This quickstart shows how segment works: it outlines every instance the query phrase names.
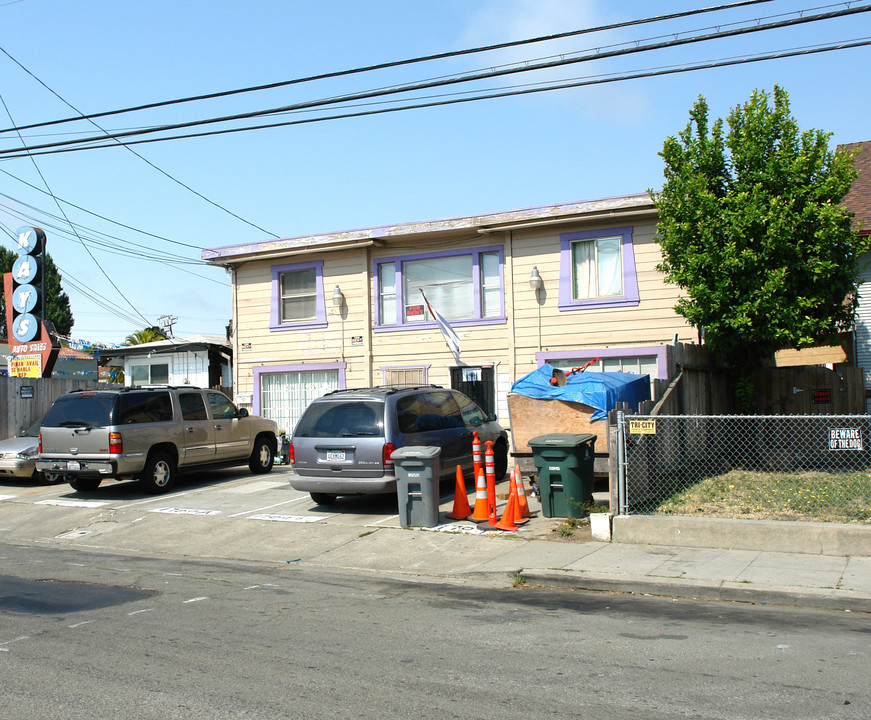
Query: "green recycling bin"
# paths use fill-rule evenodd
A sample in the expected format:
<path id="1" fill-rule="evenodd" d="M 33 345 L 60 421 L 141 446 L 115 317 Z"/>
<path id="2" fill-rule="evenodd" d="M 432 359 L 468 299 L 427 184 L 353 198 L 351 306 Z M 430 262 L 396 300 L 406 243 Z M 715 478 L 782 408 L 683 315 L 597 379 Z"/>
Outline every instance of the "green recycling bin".
<path id="1" fill-rule="evenodd" d="M 529 439 L 529 444 L 533 452 L 534 463 L 539 472 L 539 487 L 543 516 L 548 517 L 585 518 L 584 506 L 592 503 L 594 448 L 597 436 L 593 434 L 553 433 Z"/>

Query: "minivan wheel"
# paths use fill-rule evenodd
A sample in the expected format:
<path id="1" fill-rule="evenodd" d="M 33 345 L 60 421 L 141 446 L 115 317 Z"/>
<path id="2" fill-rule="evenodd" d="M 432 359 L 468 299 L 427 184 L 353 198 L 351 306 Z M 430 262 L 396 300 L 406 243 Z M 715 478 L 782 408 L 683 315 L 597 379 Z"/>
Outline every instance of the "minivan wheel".
<path id="1" fill-rule="evenodd" d="M 505 477 L 508 466 L 508 448 L 506 443 L 498 442 L 494 448 L 494 469 L 496 481 L 500 481 Z"/>
<path id="2" fill-rule="evenodd" d="M 267 437 L 258 437 L 255 442 L 253 450 L 248 463 L 251 472 L 257 474 L 261 474 L 270 472 L 273 466 L 275 458 L 275 453 L 273 445 Z"/>
<path id="3" fill-rule="evenodd" d="M 332 504 L 336 501 L 337 495 L 333 494 L 312 492 L 310 494 L 311 498 L 316 504 L 321 505 L 328 505 Z"/>
<path id="4" fill-rule="evenodd" d="M 175 464 L 171 457 L 167 453 L 158 452 L 150 455 L 139 479 L 141 485 L 150 493 L 160 493 L 168 491 L 172 486 L 175 480 L 176 469 Z"/>
<path id="5" fill-rule="evenodd" d="M 84 492 L 96 490 L 99 486 L 101 482 L 101 478 L 71 477 L 69 481 L 70 484 L 73 489 L 80 492 Z"/>

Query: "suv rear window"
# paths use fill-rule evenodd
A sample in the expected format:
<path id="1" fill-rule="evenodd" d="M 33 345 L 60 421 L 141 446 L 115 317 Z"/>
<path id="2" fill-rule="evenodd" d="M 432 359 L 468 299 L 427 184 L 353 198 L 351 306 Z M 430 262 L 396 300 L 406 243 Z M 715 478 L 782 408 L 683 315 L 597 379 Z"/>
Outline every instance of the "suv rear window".
<path id="1" fill-rule="evenodd" d="M 167 422 L 173 420 L 172 404 L 169 392 L 163 391 L 151 392 L 133 392 L 119 395 L 118 420 L 116 424 L 132 424 L 152 422 Z"/>
<path id="2" fill-rule="evenodd" d="M 49 410 L 43 420 L 42 425 L 47 427 L 106 426 L 111 424 L 111 412 L 116 394 L 92 394 L 72 395 L 58 398 Z"/>
<path id="3" fill-rule="evenodd" d="M 372 401 L 355 401 L 353 402 L 323 402 L 311 404 L 299 421 L 293 434 L 297 437 L 329 438 L 363 436 L 384 436 L 384 403 Z"/>

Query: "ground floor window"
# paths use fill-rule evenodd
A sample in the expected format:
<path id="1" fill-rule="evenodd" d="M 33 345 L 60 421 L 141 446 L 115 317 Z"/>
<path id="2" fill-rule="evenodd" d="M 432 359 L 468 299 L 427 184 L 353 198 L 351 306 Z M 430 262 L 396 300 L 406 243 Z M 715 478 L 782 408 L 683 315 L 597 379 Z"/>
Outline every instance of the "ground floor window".
<path id="1" fill-rule="evenodd" d="M 300 417 L 311 401 L 344 385 L 344 367 L 305 370 L 275 369 L 263 368 L 255 373 L 255 382 L 259 381 L 259 408 L 255 407 L 255 413 L 276 421 L 280 429 L 290 435 Z"/>
<path id="2" fill-rule="evenodd" d="M 536 359 L 539 365 L 546 363 L 564 371 L 569 371 L 573 368 L 588 365 L 584 372 L 624 372 L 650 376 L 652 398 L 654 390 L 654 380 L 667 378 L 666 357 L 666 348 L 662 346 L 650 347 L 616 348 L 536 353 Z"/>
<path id="3" fill-rule="evenodd" d="M 402 367 L 400 368 L 382 368 L 383 380 L 383 385 L 397 387 L 418 387 L 426 384 L 427 380 L 427 367 Z"/>
<path id="4" fill-rule="evenodd" d="M 161 364 L 139 365 L 130 366 L 131 385 L 138 386 L 146 385 L 165 384 L 169 384 L 169 366 L 166 362 Z"/>

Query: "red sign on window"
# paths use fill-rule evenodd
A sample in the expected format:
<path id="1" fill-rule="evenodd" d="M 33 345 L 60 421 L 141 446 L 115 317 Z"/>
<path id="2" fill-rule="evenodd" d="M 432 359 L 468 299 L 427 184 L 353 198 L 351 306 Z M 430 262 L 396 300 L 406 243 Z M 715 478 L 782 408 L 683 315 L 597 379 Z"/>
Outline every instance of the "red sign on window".
<path id="1" fill-rule="evenodd" d="M 424 315 L 424 305 L 414 305 L 412 306 L 406 306 L 406 317 L 419 317 Z"/>

